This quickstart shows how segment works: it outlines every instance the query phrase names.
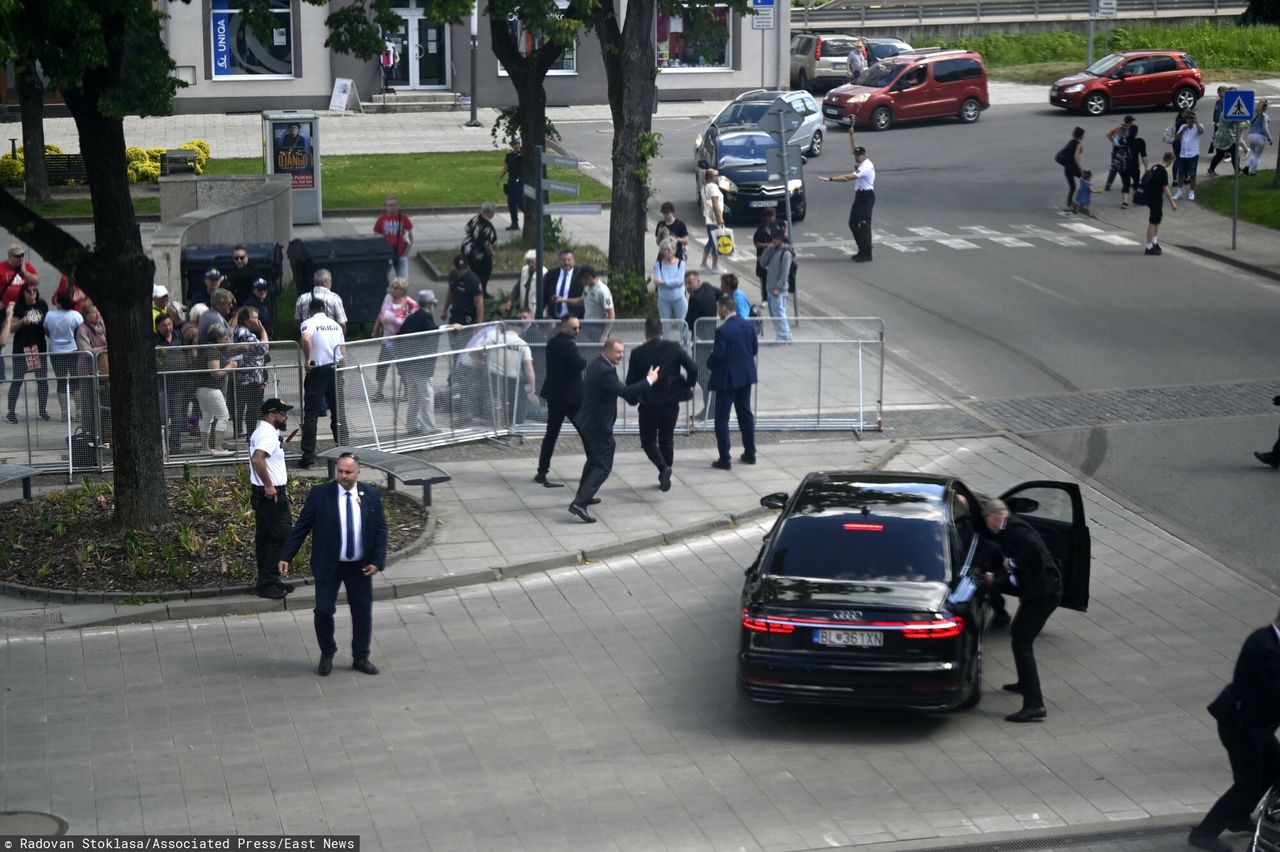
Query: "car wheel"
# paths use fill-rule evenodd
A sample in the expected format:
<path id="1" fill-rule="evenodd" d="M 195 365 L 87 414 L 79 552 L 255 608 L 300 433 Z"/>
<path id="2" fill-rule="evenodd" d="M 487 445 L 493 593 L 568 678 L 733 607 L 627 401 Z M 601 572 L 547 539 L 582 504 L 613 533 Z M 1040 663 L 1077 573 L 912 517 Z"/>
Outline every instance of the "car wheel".
<path id="1" fill-rule="evenodd" d="M 1086 113 L 1092 116 L 1099 116 L 1105 114 L 1109 109 L 1109 102 L 1107 96 L 1102 93 L 1091 93 L 1084 101 L 1083 106 Z"/>
<path id="2" fill-rule="evenodd" d="M 1190 87 L 1184 87 L 1177 90 L 1173 99 L 1173 106 L 1177 111 L 1193 108 L 1197 101 L 1196 91 Z"/>
<path id="3" fill-rule="evenodd" d="M 808 90 L 809 86 L 809 82 L 805 70 L 800 70 L 798 77 L 798 88 L 802 90 Z"/>
<path id="4" fill-rule="evenodd" d="M 820 130 L 815 130 L 812 137 L 808 152 L 809 156 L 816 158 L 821 155 L 823 144 L 823 132 Z"/>
<path id="5" fill-rule="evenodd" d="M 807 213 L 807 203 L 803 194 L 793 200 L 792 213 L 792 220 L 795 222 L 803 221 Z"/>
<path id="6" fill-rule="evenodd" d="M 957 709 L 970 709 L 978 705 L 982 696 L 982 667 L 984 644 L 983 638 L 980 634 L 976 640 L 973 661 L 970 668 L 970 676 L 966 685 L 965 695 Z"/>
<path id="7" fill-rule="evenodd" d="M 981 114 L 981 103 L 975 98 L 968 98 L 962 104 L 958 116 L 962 123 L 972 123 L 977 121 Z"/>
<path id="8" fill-rule="evenodd" d="M 883 131 L 889 129 L 892 124 L 892 113 L 888 106 L 882 106 L 874 110 L 870 117 L 869 123 L 872 129 L 876 131 Z"/>

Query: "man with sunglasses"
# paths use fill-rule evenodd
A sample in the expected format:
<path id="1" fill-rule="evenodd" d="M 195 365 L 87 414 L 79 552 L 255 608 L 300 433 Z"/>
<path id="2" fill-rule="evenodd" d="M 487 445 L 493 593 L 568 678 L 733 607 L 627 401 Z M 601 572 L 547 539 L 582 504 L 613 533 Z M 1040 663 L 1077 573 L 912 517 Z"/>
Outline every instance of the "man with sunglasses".
<path id="1" fill-rule="evenodd" d="M 244 305 L 253 294 L 253 286 L 256 280 L 261 277 L 253 265 L 248 251 L 245 245 L 237 244 L 233 249 L 232 257 L 233 267 L 227 274 L 223 286 L 232 291 L 237 306 Z"/>
<path id="2" fill-rule="evenodd" d="M 20 244 L 12 244 L 8 249 L 7 263 L 0 265 L 0 305 L 11 305 L 17 303 L 25 284 L 40 285 L 40 277 L 34 266 L 25 260 L 26 255 L 25 250 Z"/>

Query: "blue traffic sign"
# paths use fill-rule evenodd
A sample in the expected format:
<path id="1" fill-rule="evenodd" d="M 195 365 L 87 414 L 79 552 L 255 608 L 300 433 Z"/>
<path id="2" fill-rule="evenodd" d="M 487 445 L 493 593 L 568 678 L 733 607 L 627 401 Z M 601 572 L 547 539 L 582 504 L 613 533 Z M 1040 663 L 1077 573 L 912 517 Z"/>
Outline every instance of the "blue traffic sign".
<path id="1" fill-rule="evenodd" d="M 1246 90 L 1227 90 L 1223 95 L 1222 119 L 1232 121 L 1252 121 L 1254 117 L 1255 92 Z"/>
<path id="2" fill-rule="evenodd" d="M 774 0 L 752 0 L 752 7 L 773 7 L 775 4 Z"/>

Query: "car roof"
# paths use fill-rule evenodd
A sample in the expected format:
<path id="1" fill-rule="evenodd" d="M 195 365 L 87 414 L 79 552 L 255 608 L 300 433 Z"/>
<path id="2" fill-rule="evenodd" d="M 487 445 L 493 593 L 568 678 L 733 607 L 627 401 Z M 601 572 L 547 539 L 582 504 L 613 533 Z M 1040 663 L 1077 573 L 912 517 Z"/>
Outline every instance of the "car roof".
<path id="1" fill-rule="evenodd" d="M 773 90 L 755 89 L 739 94 L 729 103 L 754 102 L 763 102 L 775 100 L 779 97 L 794 98 L 808 93 L 802 90 Z"/>
<path id="2" fill-rule="evenodd" d="M 915 48 L 915 49 L 899 53 L 882 61 L 887 62 L 902 62 L 916 60 L 924 62 L 940 59 L 953 58 L 965 56 L 979 56 L 976 51 L 965 49 L 923 48 Z"/>
<path id="3" fill-rule="evenodd" d="M 906 41 L 895 37 L 871 36 L 860 37 L 866 42 L 878 44 L 908 44 Z"/>
<path id="4" fill-rule="evenodd" d="M 1115 54 L 1128 58 L 1133 58 L 1154 55 L 1182 55 L 1187 53 L 1187 50 L 1175 49 L 1145 49 L 1141 50 L 1119 51 Z"/>
<path id="5" fill-rule="evenodd" d="M 811 514 L 819 512 L 870 511 L 872 506 L 877 516 L 934 516 L 939 513 L 946 494 L 955 481 L 953 477 L 929 474 L 856 471 L 821 471 L 808 474 L 797 491 L 796 508 L 798 513 Z"/>

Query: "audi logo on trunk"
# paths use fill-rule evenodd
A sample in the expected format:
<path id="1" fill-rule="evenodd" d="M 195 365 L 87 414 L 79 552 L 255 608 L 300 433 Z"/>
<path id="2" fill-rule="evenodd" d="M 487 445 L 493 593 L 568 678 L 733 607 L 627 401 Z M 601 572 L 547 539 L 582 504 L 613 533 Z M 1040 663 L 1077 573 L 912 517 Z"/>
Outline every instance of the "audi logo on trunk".
<path id="1" fill-rule="evenodd" d="M 859 621 L 863 620 L 863 612 L 856 610 L 841 610 L 834 613 L 836 619 L 851 621 Z"/>

